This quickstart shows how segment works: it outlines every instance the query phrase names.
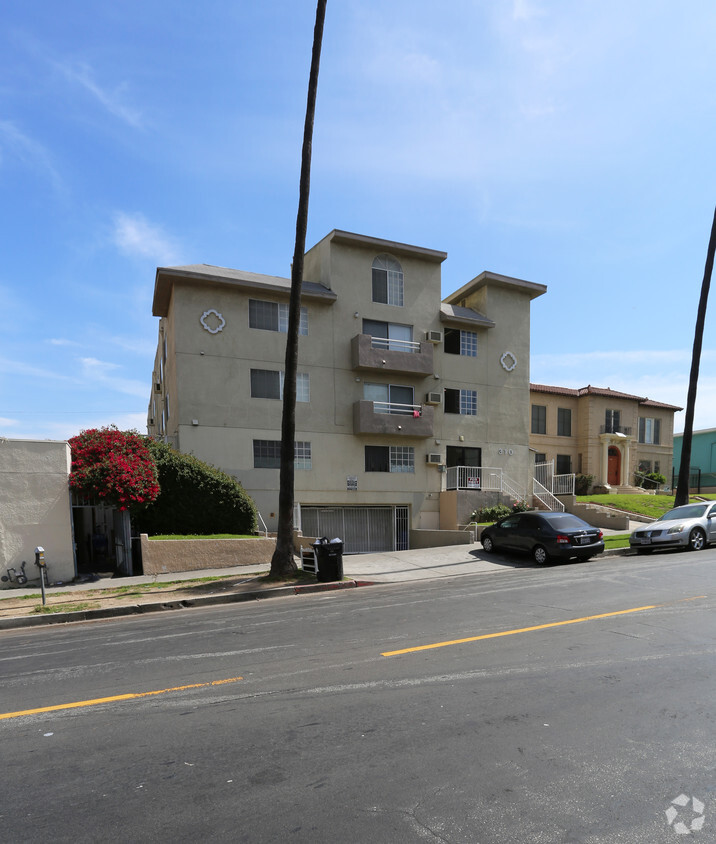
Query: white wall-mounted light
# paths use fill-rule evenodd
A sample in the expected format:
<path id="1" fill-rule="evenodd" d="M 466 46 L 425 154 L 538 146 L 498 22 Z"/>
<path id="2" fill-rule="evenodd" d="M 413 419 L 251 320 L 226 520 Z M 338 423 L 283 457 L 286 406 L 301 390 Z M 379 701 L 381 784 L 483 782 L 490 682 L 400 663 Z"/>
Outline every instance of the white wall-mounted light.
<path id="1" fill-rule="evenodd" d="M 194 426 L 198 426 L 199 424 L 199 423 L 198 419 L 192 419 L 192 425 Z"/>

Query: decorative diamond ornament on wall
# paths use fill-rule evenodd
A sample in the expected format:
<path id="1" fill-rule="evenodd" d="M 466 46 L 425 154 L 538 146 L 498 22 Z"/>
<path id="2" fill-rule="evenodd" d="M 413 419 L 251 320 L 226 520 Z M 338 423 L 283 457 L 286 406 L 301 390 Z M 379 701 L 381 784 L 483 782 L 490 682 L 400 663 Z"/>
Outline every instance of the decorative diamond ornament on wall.
<path id="1" fill-rule="evenodd" d="M 513 371 L 517 364 L 517 360 L 514 354 L 510 351 L 506 351 L 501 357 L 500 362 L 504 369 L 509 372 Z"/>
<path id="2" fill-rule="evenodd" d="M 209 309 L 203 313 L 200 319 L 201 324 L 210 334 L 217 334 L 225 327 L 226 322 L 221 313 L 220 313 L 214 309 Z"/>

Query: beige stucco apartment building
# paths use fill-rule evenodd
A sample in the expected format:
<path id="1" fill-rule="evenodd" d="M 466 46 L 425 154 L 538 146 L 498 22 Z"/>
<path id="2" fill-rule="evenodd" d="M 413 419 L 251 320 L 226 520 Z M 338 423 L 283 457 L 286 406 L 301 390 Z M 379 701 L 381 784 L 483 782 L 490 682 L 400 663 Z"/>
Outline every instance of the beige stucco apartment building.
<path id="1" fill-rule="evenodd" d="M 364 551 L 406 547 L 409 530 L 441 528 L 441 498 L 451 466 L 490 467 L 493 478 L 504 473 L 528 490 L 533 462 L 529 449 L 529 407 L 530 301 L 547 290 L 543 285 L 483 272 L 445 299 L 441 299 L 441 266 L 447 255 L 440 251 L 334 230 L 305 255 L 297 387 L 295 496 L 304 534 L 345 538 L 348 550 Z M 275 529 L 278 497 L 282 389 L 290 279 L 204 265 L 157 268 L 152 310 L 161 320 L 148 417 L 148 433 L 217 466 L 238 479 L 254 499 L 269 530 Z M 477 468 L 471 484 L 480 486 Z"/>
<path id="2" fill-rule="evenodd" d="M 634 486 L 635 473 L 660 472 L 670 481 L 673 457 L 674 414 L 683 408 L 608 389 L 589 386 L 578 389 L 531 384 L 530 446 L 534 450 L 535 463 L 554 462 L 554 472 L 558 475 L 570 473 L 593 475 L 595 486 L 607 486 L 614 490 Z"/>

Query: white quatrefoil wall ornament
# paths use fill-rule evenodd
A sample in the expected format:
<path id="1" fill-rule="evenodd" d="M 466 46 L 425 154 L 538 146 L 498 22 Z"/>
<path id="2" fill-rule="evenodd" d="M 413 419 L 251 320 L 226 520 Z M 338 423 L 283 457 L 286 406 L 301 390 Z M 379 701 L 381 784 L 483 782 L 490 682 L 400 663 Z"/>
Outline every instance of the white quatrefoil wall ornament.
<path id="1" fill-rule="evenodd" d="M 220 313 L 214 309 L 209 309 L 203 313 L 200 319 L 201 324 L 210 334 L 217 334 L 225 327 L 226 321 L 221 313 Z"/>
<path id="2" fill-rule="evenodd" d="M 505 370 L 509 372 L 513 371 L 517 364 L 517 360 L 514 354 L 509 351 L 507 351 L 501 356 L 500 360 L 501 364 Z"/>

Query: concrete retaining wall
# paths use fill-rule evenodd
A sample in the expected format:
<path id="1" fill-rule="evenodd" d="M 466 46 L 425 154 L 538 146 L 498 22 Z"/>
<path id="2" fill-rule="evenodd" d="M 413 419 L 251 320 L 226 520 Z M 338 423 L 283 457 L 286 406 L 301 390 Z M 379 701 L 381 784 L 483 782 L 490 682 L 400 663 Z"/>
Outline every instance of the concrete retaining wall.
<path id="1" fill-rule="evenodd" d="M 585 504 L 579 504 L 575 503 L 570 511 L 575 515 L 583 519 L 591 525 L 595 527 L 628 531 L 629 529 L 629 515 L 623 514 L 609 512 L 600 507 L 596 507 Z"/>
<path id="2" fill-rule="evenodd" d="M 191 540 L 150 540 L 146 534 L 141 534 L 142 565 L 144 574 L 154 574 L 200 570 L 249 565 L 265 565 L 269 568 L 275 545 L 275 538 L 219 539 Z"/>

